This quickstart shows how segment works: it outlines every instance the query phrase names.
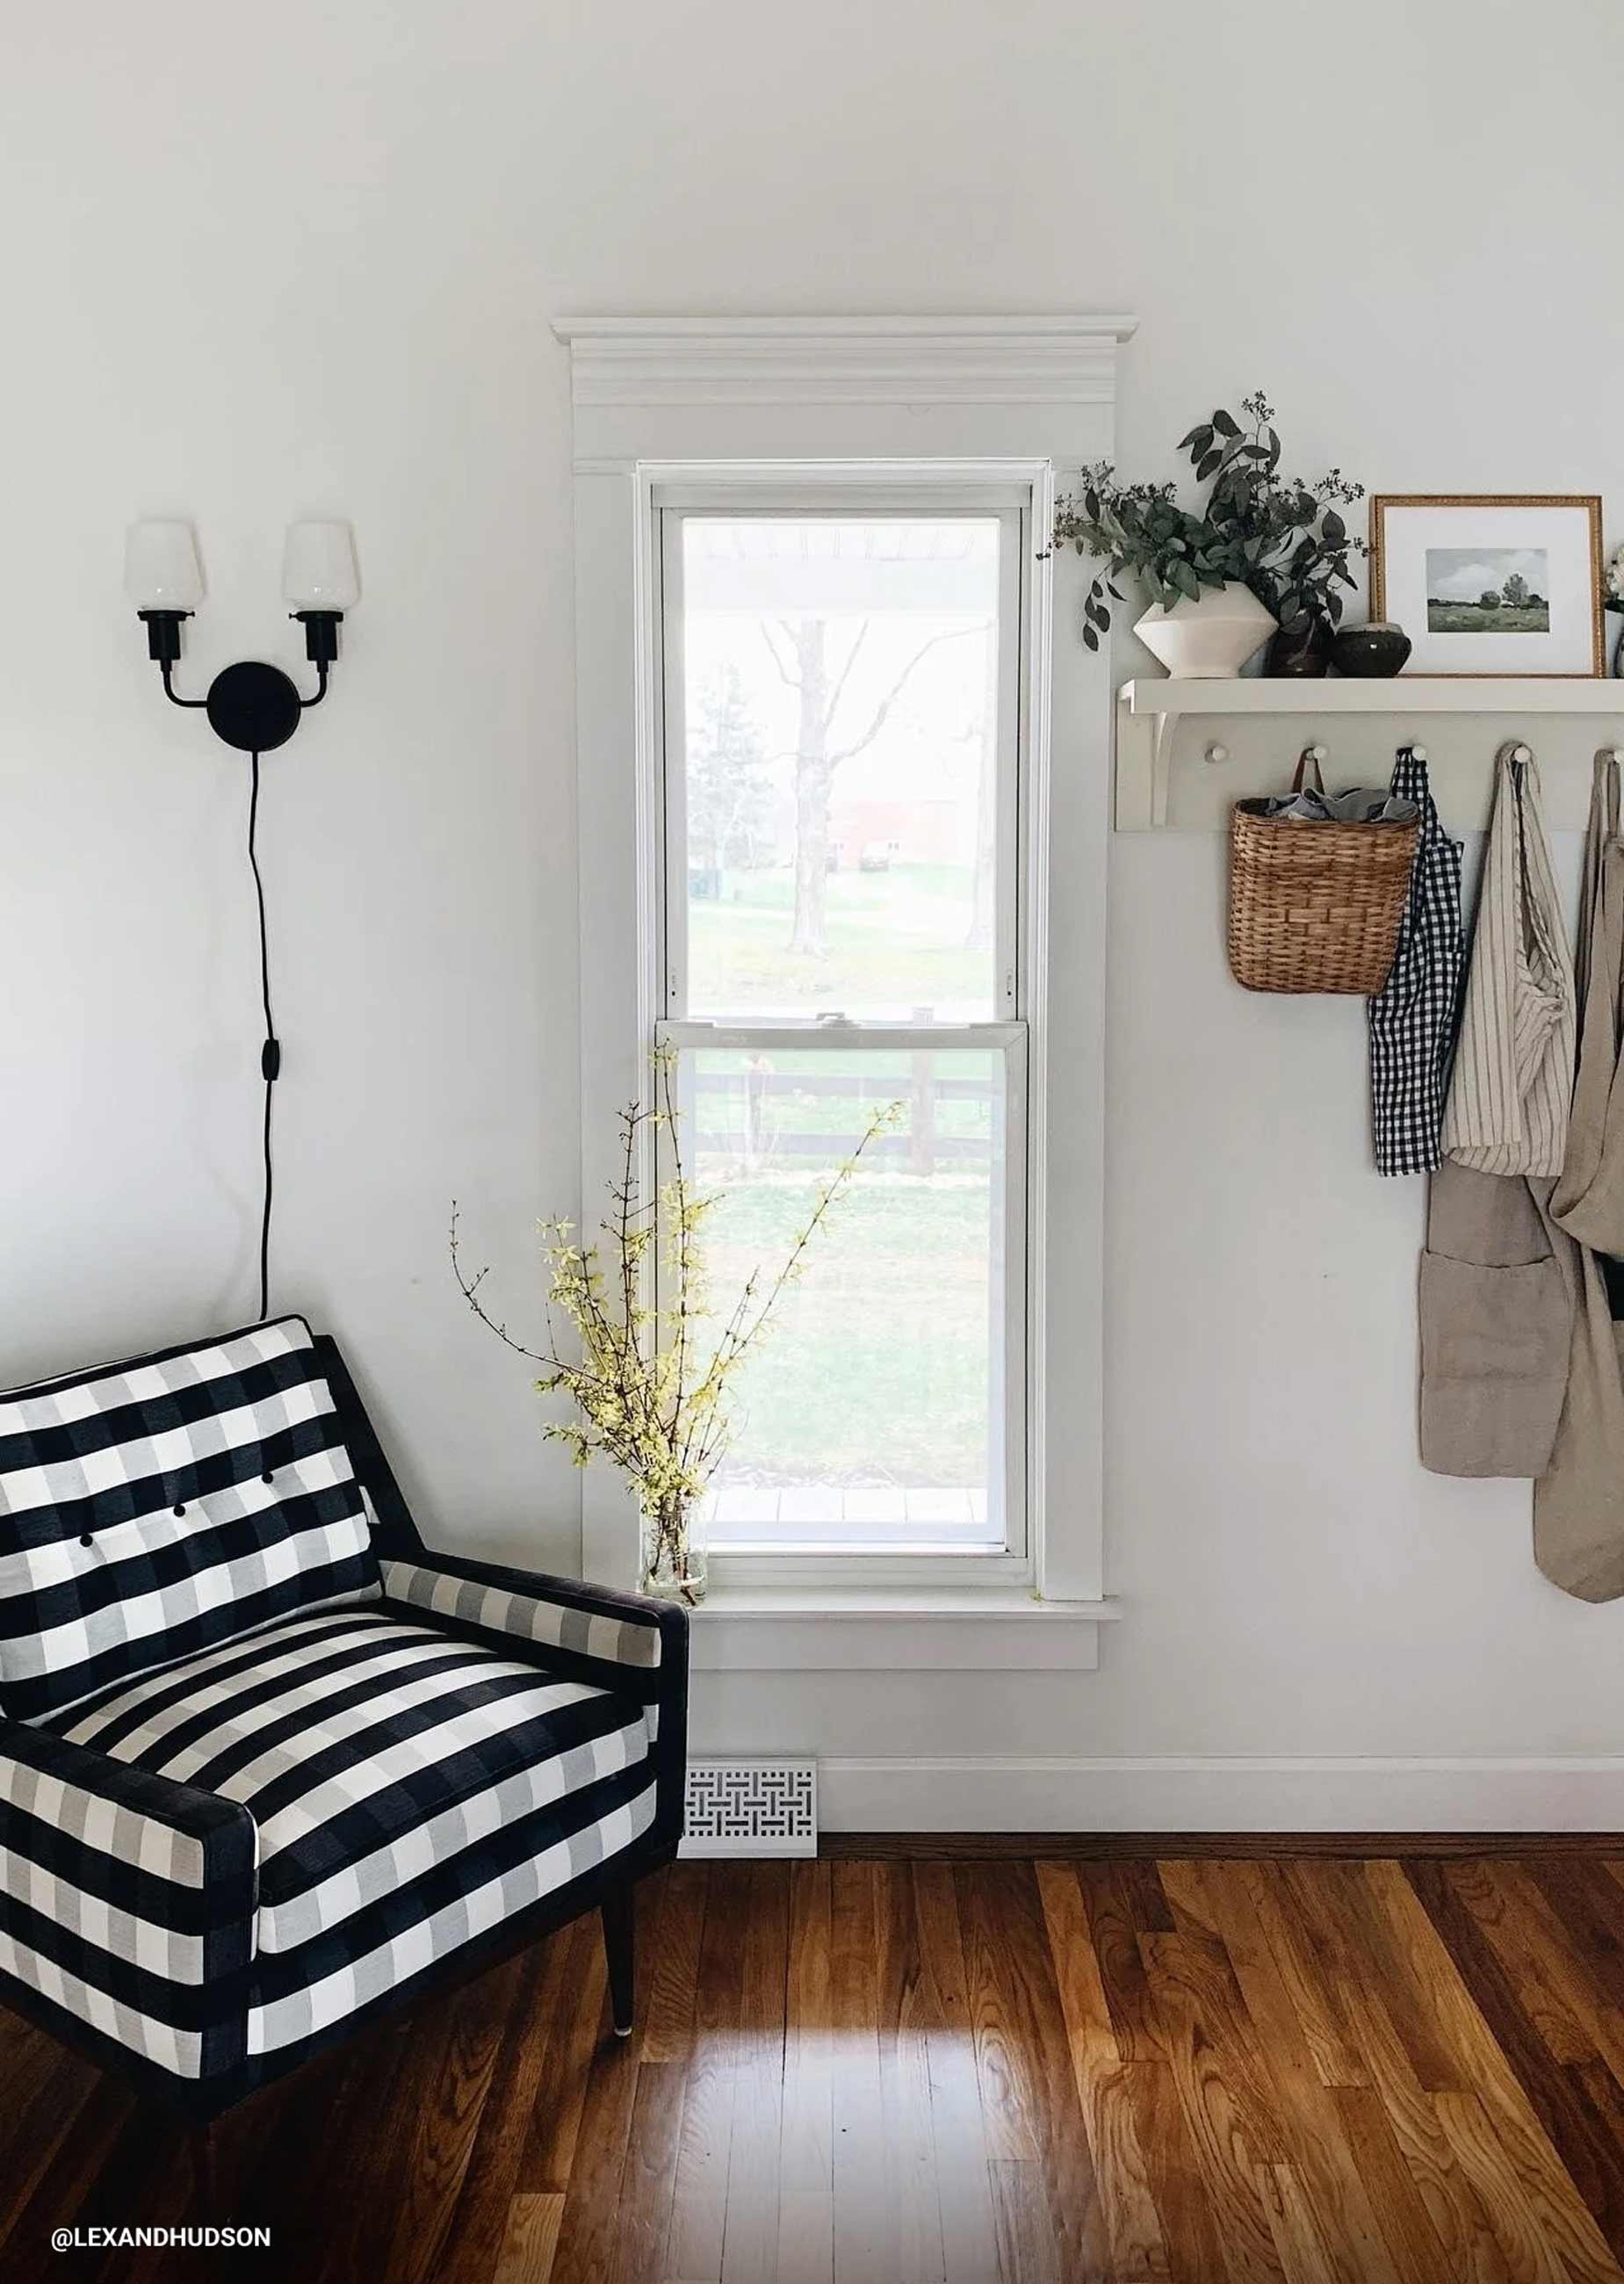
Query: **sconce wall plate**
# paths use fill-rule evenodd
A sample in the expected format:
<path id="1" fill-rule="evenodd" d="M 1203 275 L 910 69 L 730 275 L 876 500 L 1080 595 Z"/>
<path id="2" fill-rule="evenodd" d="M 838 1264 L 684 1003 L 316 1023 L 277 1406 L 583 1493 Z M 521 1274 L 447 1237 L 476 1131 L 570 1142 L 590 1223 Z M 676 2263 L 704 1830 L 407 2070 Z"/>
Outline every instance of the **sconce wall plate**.
<path id="1" fill-rule="evenodd" d="M 226 744 L 244 753 L 268 753 L 288 742 L 298 727 L 303 705 L 317 703 L 319 697 L 304 701 L 290 677 L 275 665 L 246 660 L 228 666 L 215 677 L 204 702 L 210 726 Z"/>

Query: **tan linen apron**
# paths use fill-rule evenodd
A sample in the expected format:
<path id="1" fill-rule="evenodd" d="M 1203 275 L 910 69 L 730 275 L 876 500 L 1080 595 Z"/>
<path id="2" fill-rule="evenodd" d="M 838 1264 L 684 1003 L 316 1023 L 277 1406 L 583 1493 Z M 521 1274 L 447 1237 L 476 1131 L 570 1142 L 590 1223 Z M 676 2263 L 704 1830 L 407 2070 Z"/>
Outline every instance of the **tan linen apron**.
<path id="1" fill-rule="evenodd" d="M 1620 1061 L 1624 1037 L 1624 845 L 1620 839 L 1620 770 L 1610 753 L 1597 755 L 1582 885 L 1576 964 L 1581 1007 L 1578 1049 L 1579 1062 L 1565 1162 L 1551 1201 L 1551 1215 L 1574 1239 L 1598 1252 L 1624 1256 L 1624 1069 Z"/>
<path id="2" fill-rule="evenodd" d="M 1624 1596 L 1624 1325 L 1615 1324 L 1599 1255 L 1624 1255 L 1624 1081 L 1620 1080 L 1620 993 L 1624 987 L 1624 845 L 1620 844 L 1620 774 L 1608 755 L 1597 756 L 1581 911 L 1579 958 L 1582 990 L 1579 1061 L 1565 1162 L 1549 1203 L 1549 1223 L 1576 1300 L 1566 1395 L 1550 1467 L 1534 1487 L 1534 1551 L 1537 1566 L 1557 1586 L 1590 1602 Z"/>
<path id="3" fill-rule="evenodd" d="M 1568 1386 L 1574 1302 L 1572 1241 L 1550 1228 L 1542 1205 L 1550 1180 L 1484 1174 L 1447 1161 L 1432 1177 L 1419 1287 L 1421 1459 L 1428 1471 L 1456 1476 L 1539 1477 L 1550 1463 Z"/>

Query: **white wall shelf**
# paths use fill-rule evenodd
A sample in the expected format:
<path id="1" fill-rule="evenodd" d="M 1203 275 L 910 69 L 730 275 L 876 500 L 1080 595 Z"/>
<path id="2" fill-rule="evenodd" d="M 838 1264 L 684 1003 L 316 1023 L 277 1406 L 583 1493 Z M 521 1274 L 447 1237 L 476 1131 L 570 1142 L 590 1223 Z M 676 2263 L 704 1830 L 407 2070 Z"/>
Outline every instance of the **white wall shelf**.
<path id="1" fill-rule="evenodd" d="M 1574 724 L 1601 720 L 1624 732 L 1624 680 L 1556 677 L 1402 677 L 1369 679 L 1328 677 L 1201 679 L 1141 678 L 1125 683 L 1116 694 L 1115 819 L 1117 830 L 1214 829 L 1224 823 L 1235 798 L 1283 785 L 1296 751 L 1312 739 L 1328 745 L 1327 783 L 1357 758 L 1368 782 L 1374 733 L 1396 742 L 1424 721 L 1448 748 L 1447 763 L 1468 748 L 1448 728 L 1451 721 L 1480 725 L 1466 733 L 1470 750 L 1484 763 L 1476 809 L 1486 813 L 1490 760 L 1502 739 L 1522 736 L 1542 755 L 1540 724 L 1563 724 L 1559 745 L 1563 769 L 1574 745 Z M 1589 778 L 1574 815 L 1564 785 L 1557 790 L 1552 824 L 1582 823 Z M 1230 752 L 1220 724 L 1240 724 L 1244 756 Z M 1276 766 L 1263 780 L 1258 778 L 1259 731 Z M 1186 722 L 1214 724 L 1208 735 L 1177 735 Z M 1486 736 L 1480 724 L 1487 718 L 1495 725 Z M 1481 822 L 1476 812 L 1460 825 Z"/>

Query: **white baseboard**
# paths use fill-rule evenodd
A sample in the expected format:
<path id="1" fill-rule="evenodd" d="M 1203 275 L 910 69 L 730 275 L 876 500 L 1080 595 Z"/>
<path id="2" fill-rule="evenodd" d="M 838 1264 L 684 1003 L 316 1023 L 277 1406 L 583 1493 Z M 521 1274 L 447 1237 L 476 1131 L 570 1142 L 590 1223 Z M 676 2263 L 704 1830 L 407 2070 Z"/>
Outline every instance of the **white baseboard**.
<path id="1" fill-rule="evenodd" d="M 831 1758 L 819 1761 L 820 1822 L 824 1832 L 1404 1832 L 1624 1831 L 1624 1756 L 1505 1759 L 1286 1758 Z"/>

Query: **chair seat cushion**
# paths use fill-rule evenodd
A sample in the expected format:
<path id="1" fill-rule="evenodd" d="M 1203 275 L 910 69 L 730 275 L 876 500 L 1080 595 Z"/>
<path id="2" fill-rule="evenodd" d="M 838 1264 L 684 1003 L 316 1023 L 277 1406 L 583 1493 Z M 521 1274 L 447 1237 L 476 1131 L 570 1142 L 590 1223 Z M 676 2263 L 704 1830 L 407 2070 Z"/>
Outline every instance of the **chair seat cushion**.
<path id="1" fill-rule="evenodd" d="M 70 1740 L 244 1805 L 259 1833 L 258 1962 L 249 2045 L 262 2052 L 298 2043 L 627 1845 L 652 1818 L 653 1778 L 644 1709 L 636 1701 L 514 1660 L 384 1603 L 284 1620 L 230 1645 L 107 1689 L 51 1725 Z"/>
<path id="2" fill-rule="evenodd" d="M 0 1395 L 0 1708 L 21 1719 L 45 1719 L 118 1679 L 218 1644 L 296 1610 L 378 1597 L 382 1591 L 360 1490 L 309 1327 L 293 1317 L 219 1339 Z"/>

